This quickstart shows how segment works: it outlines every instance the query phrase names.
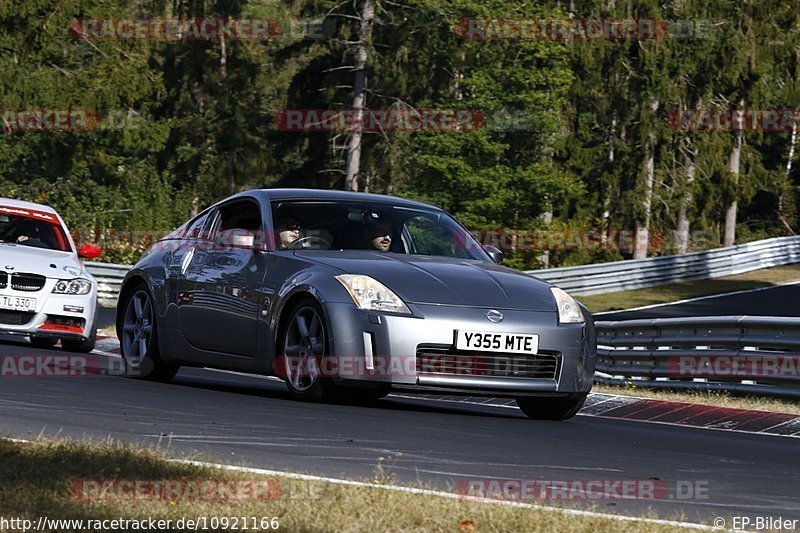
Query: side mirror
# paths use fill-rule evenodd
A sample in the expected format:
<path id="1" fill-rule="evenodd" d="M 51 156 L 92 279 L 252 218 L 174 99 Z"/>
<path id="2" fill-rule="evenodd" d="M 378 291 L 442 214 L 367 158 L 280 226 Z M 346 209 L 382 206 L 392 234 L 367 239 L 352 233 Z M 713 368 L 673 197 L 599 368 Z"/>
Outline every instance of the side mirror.
<path id="1" fill-rule="evenodd" d="M 88 244 L 84 244 L 77 252 L 79 257 L 85 259 L 96 259 L 102 255 L 102 249 L 96 245 Z"/>
<path id="2" fill-rule="evenodd" d="M 493 246 L 489 245 L 484 245 L 483 248 L 485 252 L 489 255 L 494 262 L 500 264 L 503 260 L 503 252 L 497 248 Z"/>

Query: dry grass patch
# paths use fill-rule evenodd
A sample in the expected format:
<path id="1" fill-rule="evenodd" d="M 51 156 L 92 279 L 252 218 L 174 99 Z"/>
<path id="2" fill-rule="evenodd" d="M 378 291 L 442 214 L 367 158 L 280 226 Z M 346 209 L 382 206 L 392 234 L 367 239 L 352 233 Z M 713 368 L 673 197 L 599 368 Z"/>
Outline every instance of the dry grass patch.
<path id="1" fill-rule="evenodd" d="M 650 288 L 578 297 L 593 313 L 628 309 L 648 305 L 667 303 L 695 297 L 766 287 L 788 283 L 800 280 L 800 264 L 794 264 L 759 270 L 737 275 L 712 279 L 664 285 Z"/>
<path id="2" fill-rule="evenodd" d="M 581 532 L 607 531 L 612 532 L 673 532 L 682 528 L 670 525 L 625 521 L 595 516 L 577 516 L 551 510 L 523 508 L 424 494 L 413 494 L 372 487 L 358 487 L 280 477 L 265 478 L 261 476 L 171 462 L 160 451 L 135 449 L 129 446 L 109 442 L 97 444 L 42 440 L 31 443 L 21 443 L 0 439 L 0 467 L 4 480 L 0 487 L 0 507 L 5 517 L 21 517 L 37 521 L 40 516 L 64 519 L 147 519 L 172 520 L 172 525 L 182 518 L 241 517 L 276 518 L 281 531 L 404 531 L 415 532 L 444 531 L 469 533 L 482 531 Z M 76 480 L 144 480 L 247 481 L 271 479 L 280 485 L 280 491 L 261 498 L 223 501 L 152 498 L 135 501 L 107 499 L 92 501 L 69 492 Z M 218 527 L 211 530 L 233 531 L 238 529 Z"/>

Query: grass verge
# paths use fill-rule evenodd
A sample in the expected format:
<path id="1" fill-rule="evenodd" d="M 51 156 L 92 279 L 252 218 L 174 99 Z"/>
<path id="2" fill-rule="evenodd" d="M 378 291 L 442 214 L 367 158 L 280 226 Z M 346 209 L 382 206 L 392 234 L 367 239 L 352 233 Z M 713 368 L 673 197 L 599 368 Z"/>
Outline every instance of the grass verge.
<path id="1" fill-rule="evenodd" d="M 209 527 L 213 516 L 221 523 L 211 530 L 230 531 L 244 529 L 222 526 L 220 517 L 249 517 L 277 519 L 278 529 L 285 531 L 451 531 L 468 533 L 482 531 L 560 531 L 564 532 L 607 531 L 621 532 L 634 531 L 670 532 L 682 529 L 676 526 L 617 520 L 607 517 L 570 515 L 553 510 L 523 508 L 423 494 L 413 494 L 371 487 L 358 487 L 286 478 L 270 478 L 167 461 L 161 451 L 137 449 L 111 442 L 97 444 L 38 440 L 29 444 L 0 439 L 0 468 L 5 482 L 0 485 L 0 507 L 5 518 L 16 517 L 38 522 L 39 518 L 87 520 L 143 519 L 172 520 L 170 530 L 178 530 L 178 520 L 205 518 Z M 135 500 L 119 497 L 120 492 L 104 493 L 93 488 L 86 492 L 87 481 L 117 480 L 117 486 L 128 480 L 182 480 L 186 484 L 252 483 L 269 479 L 272 489 L 257 499 L 226 500 L 152 497 Z M 117 494 L 117 500 L 108 499 L 109 494 Z"/>
<path id="2" fill-rule="evenodd" d="M 664 285 L 650 288 L 579 297 L 586 307 L 594 313 L 627 309 L 648 305 L 667 303 L 697 297 L 767 287 L 800 280 L 800 263 L 759 270 L 733 276 Z"/>

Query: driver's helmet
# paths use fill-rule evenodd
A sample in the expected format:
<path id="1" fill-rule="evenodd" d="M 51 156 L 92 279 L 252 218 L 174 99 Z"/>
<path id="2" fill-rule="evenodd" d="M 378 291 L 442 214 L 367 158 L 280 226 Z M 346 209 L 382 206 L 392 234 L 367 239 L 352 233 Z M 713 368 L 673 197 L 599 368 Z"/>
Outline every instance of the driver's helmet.
<path id="1" fill-rule="evenodd" d="M 18 226 L 16 234 L 17 234 L 17 241 L 22 241 L 32 239 L 40 239 L 40 233 L 39 226 L 33 221 L 27 220 L 23 220 Z"/>

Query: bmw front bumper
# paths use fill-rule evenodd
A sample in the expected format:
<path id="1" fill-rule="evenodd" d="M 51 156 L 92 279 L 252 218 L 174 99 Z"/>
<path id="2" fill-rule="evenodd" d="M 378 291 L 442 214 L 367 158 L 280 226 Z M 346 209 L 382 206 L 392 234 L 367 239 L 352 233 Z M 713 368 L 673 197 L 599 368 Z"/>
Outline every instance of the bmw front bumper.
<path id="1" fill-rule="evenodd" d="M 36 305 L 33 311 L 0 310 L 0 335 L 21 335 L 63 339 L 86 340 L 90 338 L 95 327 L 95 315 L 97 304 L 96 286 L 87 295 L 52 294 L 52 289 L 56 281 L 49 279 L 41 290 L 34 292 L 17 291 L 9 288 L 0 289 L 0 297 L 6 296 L 10 299 L 23 298 L 36 298 Z"/>

